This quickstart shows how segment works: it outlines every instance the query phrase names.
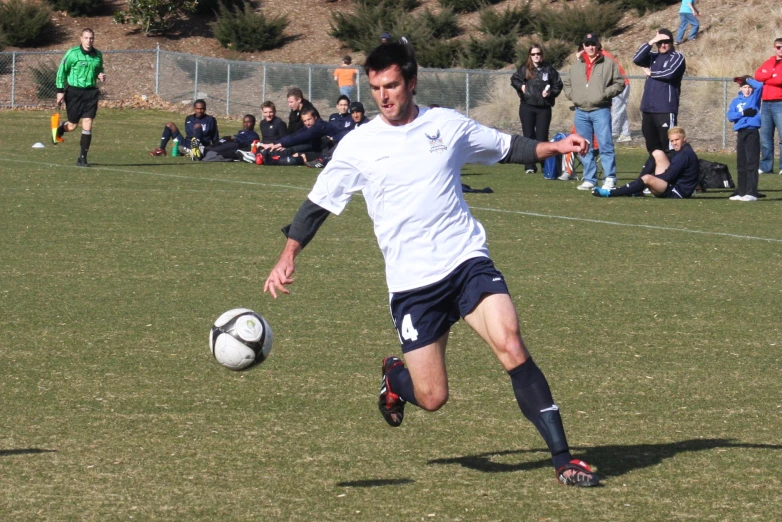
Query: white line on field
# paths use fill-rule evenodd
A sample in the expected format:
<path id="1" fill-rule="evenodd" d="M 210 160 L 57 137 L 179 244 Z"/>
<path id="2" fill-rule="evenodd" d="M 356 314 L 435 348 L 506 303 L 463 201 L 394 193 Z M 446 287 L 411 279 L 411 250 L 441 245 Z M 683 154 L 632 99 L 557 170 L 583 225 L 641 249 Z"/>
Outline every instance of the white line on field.
<path id="1" fill-rule="evenodd" d="M 565 220 L 606 225 L 677 232 L 726 237 L 782 243 L 782 239 L 760 237 L 720 232 L 704 231 L 691 229 L 660 226 L 656 225 L 634 224 L 611 221 L 537 213 L 524 211 L 508 210 L 472 206 L 471 209 L 484 211 L 544 218 Z M 283 188 L 306 191 L 310 191 L 312 187 L 303 187 L 291 185 L 225 179 L 219 178 L 208 178 L 124 169 L 94 165 L 89 171 L 97 171 L 101 170 L 133 174 L 140 174 L 152 176 L 200 181 L 232 183 L 257 186 Z M 65 167 L 65 165 L 24 160 L 0 158 L 0 161 L 30 164 L 52 167 Z"/>

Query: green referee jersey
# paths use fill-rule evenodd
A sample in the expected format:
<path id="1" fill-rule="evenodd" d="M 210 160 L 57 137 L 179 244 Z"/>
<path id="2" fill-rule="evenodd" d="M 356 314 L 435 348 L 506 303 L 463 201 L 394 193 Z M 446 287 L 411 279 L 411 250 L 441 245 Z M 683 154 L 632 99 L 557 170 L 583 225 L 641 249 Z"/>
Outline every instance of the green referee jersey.
<path id="1" fill-rule="evenodd" d="M 103 72 L 103 64 L 102 53 L 93 47 L 88 53 L 79 45 L 68 50 L 65 54 L 60 64 L 56 78 L 56 87 L 58 93 L 64 92 L 66 85 L 79 88 L 92 88 L 96 86 L 98 75 Z"/>

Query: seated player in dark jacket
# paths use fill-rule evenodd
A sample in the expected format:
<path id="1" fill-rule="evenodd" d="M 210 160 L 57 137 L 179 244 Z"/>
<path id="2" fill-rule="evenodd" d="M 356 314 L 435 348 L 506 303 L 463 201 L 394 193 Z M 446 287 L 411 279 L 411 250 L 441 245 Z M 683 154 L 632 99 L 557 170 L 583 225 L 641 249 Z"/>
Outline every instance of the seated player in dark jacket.
<path id="1" fill-rule="evenodd" d="M 686 135 L 684 129 L 680 127 L 673 127 L 668 132 L 668 136 L 674 151 L 670 159 L 663 150 L 655 150 L 651 153 L 655 163 L 655 174 L 643 174 L 650 166 L 648 161 L 639 177 L 627 185 L 614 189 L 605 189 L 597 187 L 593 188 L 593 195 L 601 197 L 609 197 L 628 196 L 642 193 L 647 187 L 655 197 L 676 199 L 689 198 L 695 190 L 699 177 L 699 161 L 693 149 L 686 141 Z"/>
<path id="2" fill-rule="evenodd" d="M 287 92 L 287 102 L 291 111 L 289 115 L 288 130 L 289 135 L 294 133 L 304 126 L 301 117 L 302 111 L 306 108 L 314 108 L 311 102 L 303 98 L 303 94 L 300 88 L 294 87 Z"/>
<path id="3" fill-rule="evenodd" d="M 370 121 L 365 115 L 365 110 L 363 104 L 360 102 L 352 102 L 349 109 L 352 122 L 351 126 L 351 130 L 366 123 Z"/>
<path id="4" fill-rule="evenodd" d="M 262 137 L 262 143 L 272 144 L 279 142 L 280 139 L 288 134 L 288 129 L 286 125 L 280 118 L 276 116 L 276 107 L 274 103 L 270 101 L 265 101 L 262 105 L 262 119 L 259 125 L 259 129 Z"/>
<path id="5" fill-rule="evenodd" d="M 173 122 L 168 122 L 164 128 L 159 147 L 149 153 L 153 156 L 165 156 L 167 143 L 172 139 L 177 140 L 179 146 L 191 151 L 194 159 L 200 159 L 200 145 L 207 146 L 216 143 L 219 137 L 217 122 L 213 116 L 206 114 L 206 102 L 202 99 L 198 99 L 193 103 L 194 113 L 185 119 L 185 135 L 184 137 Z"/>
<path id="6" fill-rule="evenodd" d="M 332 125 L 320 119 L 317 109 L 313 108 L 302 109 L 302 120 L 305 126 L 295 133 L 282 138 L 278 144 L 261 144 L 263 159 L 263 164 L 274 165 L 303 165 L 307 159 L 304 153 L 316 155 L 322 151 L 324 138 L 329 136 L 335 144 L 346 134 L 349 129 L 342 132 Z"/>
<path id="7" fill-rule="evenodd" d="M 255 116 L 248 114 L 243 117 L 243 128 L 234 135 L 221 138 L 216 145 L 204 147 L 205 160 L 213 153 L 226 159 L 235 159 L 237 150 L 250 150 L 253 142 L 261 140 L 259 136 L 254 130 L 256 121 Z"/>
<path id="8" fill-rule="evenodd" d="M 346 95 L 341 95 L 338 99 L 336 107 L 338 112 L 330 114 L 328 122 L 341 130 L 351 127 L 353 121 L 349 112 L 350 100 Z"/>

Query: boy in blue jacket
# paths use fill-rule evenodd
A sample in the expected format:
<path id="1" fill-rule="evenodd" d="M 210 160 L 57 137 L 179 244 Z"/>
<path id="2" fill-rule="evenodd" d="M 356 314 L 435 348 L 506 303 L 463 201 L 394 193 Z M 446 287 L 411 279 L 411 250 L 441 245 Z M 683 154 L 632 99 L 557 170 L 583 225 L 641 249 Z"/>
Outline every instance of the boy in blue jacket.
<path id="1" fill-rule="evenodd" d="M 737 97 L 733 99 L 727 112 L 727 119 L 734 124 L 734 129 L 737 133 L 737 152 L 738 192 L 728 199 L 736 201 L 758 201 L 758 175 L 760 151 L 760 140 L 759 129 L 761 125 L 760 107 L 763 84 L 749 75 L 734 77 L 734 81 L 740 85 L 740 90 Z"/>

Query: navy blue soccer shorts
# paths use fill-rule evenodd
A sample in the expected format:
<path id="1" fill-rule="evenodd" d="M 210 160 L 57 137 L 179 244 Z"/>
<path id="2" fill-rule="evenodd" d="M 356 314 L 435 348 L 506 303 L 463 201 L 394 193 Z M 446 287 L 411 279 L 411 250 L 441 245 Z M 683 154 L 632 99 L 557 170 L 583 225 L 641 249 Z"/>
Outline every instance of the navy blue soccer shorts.
<path id="1" fill-rule="evenodd" d="M 392 318 L 400 339 L 402 351 L 406 353 L 433 343 L 441 337 L 461 318 L 471 313 L 485 295 L 498 294 L 510 294 L 502 274 L 495 267 L 491 259 L 484 257 L 477 257 L 465 261 L 439 282 L 420 288 L 404 292 L 390 293 L 390 307 Z"/>

